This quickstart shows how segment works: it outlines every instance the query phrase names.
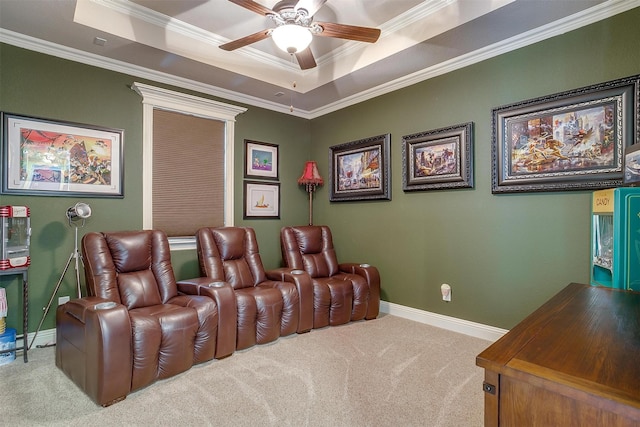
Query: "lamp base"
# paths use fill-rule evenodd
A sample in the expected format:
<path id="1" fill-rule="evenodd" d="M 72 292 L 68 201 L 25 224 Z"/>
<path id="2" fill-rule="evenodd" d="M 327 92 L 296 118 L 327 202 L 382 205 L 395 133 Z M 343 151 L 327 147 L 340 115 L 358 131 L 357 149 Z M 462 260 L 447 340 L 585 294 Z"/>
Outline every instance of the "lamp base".
<path id="1" fill-rule="evenodd" d="M 308 186 L 309 200 L 309 225 L 313 225 L 313 198 L 314 186 Z"/>

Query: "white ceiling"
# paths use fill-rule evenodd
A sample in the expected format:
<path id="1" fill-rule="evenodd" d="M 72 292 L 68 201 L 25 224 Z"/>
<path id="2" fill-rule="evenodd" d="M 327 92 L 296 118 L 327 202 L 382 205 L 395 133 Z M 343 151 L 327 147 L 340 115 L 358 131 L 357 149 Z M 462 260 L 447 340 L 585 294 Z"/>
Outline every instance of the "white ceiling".
<path id="1" fill-rule="evenodd" d="M 314 16 L 313 20 L 379 28 L 383 32 L 377 43 L 373 44 L 315 36 L 311 45 L 318 67 L 302 72 L 293 58 L 277 49 L 270 38 L 231 52 L 218 49 L 219 45 L 274 26 L 270 19 L 225 0 L 0 0 L 0 41 L 41 52 L 202 92 L 232 100 L 308 118 L 312 118 L 580 27 L 640 6 L 639 0 L 329 0 Z M 255 0 L 270 9 L 278 0 Z M 104 44 L 96 43 L 96 38 L 104 40 Z"/>

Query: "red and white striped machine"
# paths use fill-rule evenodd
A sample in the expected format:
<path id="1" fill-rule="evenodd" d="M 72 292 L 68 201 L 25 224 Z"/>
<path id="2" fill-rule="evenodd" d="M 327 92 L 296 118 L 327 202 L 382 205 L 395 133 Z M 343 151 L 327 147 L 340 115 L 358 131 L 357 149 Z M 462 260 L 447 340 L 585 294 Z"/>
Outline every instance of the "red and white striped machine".
<path id="1" fill-rule="evenodd" d="M 8 270 L 16 268 L 27 268 L 30 264 L 30 257 L 29 253 L 31 232 L 30 223 L 30 211 L 28 207 L 24 206 L 0 206 L 0 220 L 1 224 L 0 233 L 0 270 Z"/>

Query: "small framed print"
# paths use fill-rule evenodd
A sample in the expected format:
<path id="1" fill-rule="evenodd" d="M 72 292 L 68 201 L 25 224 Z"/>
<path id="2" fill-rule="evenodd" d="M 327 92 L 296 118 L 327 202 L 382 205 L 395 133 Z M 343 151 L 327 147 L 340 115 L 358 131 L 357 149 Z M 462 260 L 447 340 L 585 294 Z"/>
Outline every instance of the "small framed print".
<path id="1" fill-rule="evenodd" d="M 279 219 L 280 199 L 279 191 L 280 187 L 280 183 L 270 183 L 251 181 L 244 181 L 244 219 L 269 219 Z"/>
<path id="2" fill-rule="evenodd" d="M 244 177 L 247 178 L 261 179 L 278 180 L 279 176 L 279 149 L 278 145 L 269 143 L 245 140 L 245 172 Z"/>

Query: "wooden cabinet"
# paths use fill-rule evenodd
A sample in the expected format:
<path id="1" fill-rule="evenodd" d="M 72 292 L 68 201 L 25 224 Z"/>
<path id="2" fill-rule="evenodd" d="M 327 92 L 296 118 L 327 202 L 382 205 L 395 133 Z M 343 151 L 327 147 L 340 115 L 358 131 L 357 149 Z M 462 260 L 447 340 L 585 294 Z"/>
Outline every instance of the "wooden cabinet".
<path id="1" fill-rule="evenodd" d="M 476 364 L 485 369 L 485 426 L 640 426 L 640 293 L 572 283 L 476 357 Z"/>

